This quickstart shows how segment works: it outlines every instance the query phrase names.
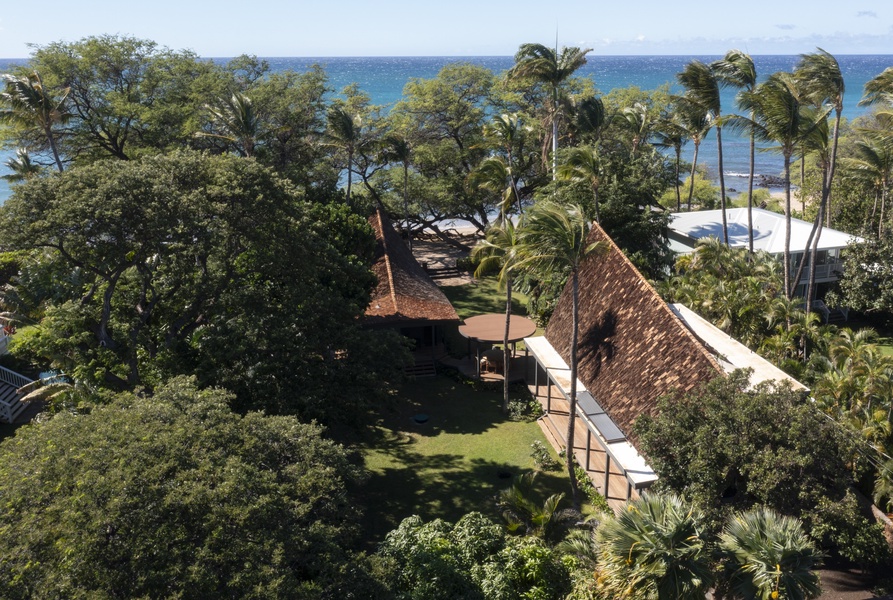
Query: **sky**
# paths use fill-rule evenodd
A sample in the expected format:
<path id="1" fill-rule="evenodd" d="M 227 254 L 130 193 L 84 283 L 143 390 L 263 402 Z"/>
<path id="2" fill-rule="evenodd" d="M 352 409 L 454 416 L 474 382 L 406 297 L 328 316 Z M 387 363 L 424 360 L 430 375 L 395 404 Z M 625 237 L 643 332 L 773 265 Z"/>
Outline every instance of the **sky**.
<path id="1" fill-rule="evenodd" d="M 554 44 L 557 31 L 560 46 L 591 47 L 596 55 L 722 54 L 735 47 L 753 54 L 800 54 L 820 47 L 833 54 L 893 54 L 893 3 L 888 0 L 743 0 L 736 3 L 698 0 L 404 0 L 251 0 L 156 0 L 139 2 L 116 0 L 42 1 L 38 10 L 31 3 L 3 0 L 0 10 L 0 58 L 26 58 L 30 53 L 28 44 L 44 44 L 106 34 L 124 35 L 148 39 L 175 50 L 189 49 L 204 57 L 229 57 L 247 53 L 263 57 L 406 56 L 513 56 L 520 44 L 530 42 Z"/>

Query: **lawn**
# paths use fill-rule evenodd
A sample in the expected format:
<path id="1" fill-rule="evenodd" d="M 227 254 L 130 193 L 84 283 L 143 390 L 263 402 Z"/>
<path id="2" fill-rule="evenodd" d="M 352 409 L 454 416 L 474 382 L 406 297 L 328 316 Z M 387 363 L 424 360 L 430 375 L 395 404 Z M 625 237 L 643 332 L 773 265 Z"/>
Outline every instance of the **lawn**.
<path id="1" fill-rule="evenodd" d="M 536 439 L 549 447 L 537 423 L 511 421 L 501 412 L 501 393 L 497 390 L 480 390 L 471 384 L 442 375 L 406 383 L 400 390 L 397 406 L 383 415 L 371 438 L 362 445 L 371 476 L 363 490 L 366 498 L 365 539 L 371 544 L 377 543 L 404 518 L 417 513 L 426 520 L 441 518 L 453 522 L 470 511 L 480 511 L 497 520 L 500 516 L 493 500 L 497 492 L 510 486 L 514 476 L 533 469 L 530 446 Z M 563 469 L 539 474 L 536 486 L 544 496 L 569 490 L 569 483 Z M 425 424 L 416 423 L 412 416 L 425 413 L 429 419 Z"/>

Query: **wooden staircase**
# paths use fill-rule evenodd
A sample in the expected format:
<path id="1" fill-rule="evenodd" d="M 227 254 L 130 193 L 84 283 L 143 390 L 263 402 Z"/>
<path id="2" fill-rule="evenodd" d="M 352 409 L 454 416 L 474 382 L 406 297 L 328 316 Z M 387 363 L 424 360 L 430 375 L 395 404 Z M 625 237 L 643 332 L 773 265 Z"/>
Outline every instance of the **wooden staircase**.
<path id="1" fill-rule="evenodd" d="M 433 377 L 437 375 L 435 362 L 432 358 L 424 359 L 416 358 L 413 364 L 406 367 L 404 371 L 408 377 L 414 378 Z"/>

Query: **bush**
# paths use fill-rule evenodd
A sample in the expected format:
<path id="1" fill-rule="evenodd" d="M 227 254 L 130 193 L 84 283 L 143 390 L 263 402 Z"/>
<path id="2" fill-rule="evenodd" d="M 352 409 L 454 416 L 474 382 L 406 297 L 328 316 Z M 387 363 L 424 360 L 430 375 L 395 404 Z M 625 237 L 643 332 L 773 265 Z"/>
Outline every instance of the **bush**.
<path id="1" fill-rule="evenodd" d="M 532 450 L 531 457 L 533 459 L 536 469 L 542 471 L 550 471 L 559 469 L 560 464 L 552 455 L 544 444 L 538 440 L 535 440 L 531 445 Z"/>

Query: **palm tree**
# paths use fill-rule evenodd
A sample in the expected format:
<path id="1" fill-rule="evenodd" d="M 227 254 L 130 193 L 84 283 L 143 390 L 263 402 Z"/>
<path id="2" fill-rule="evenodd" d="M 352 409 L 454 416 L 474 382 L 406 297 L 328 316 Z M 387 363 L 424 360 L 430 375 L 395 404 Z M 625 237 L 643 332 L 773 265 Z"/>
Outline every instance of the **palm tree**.
<path id="1" fill-rule="evenodd" d="M 653 134 L 654 140 L 654 146 L 662 148 L 672 148 L 675 156 L 674 185 L 676 200 L 676 211 L 681 213 L 680 171 L 682 147 L 689 141 L 684 127 L 678 120 L 678 116 L 675 112 L 659 120 L 656 125 L 656 129 Z"/>
<path id="2" fill-rule="evenodd" d="M 522 125 L 520 118 L 517 114 L 503 114 L 493 119 L 484 128 L 484 136 L 496 140 L 505 153 L 507 165 L 511 176 L 511 188 L 517 202 L 519 214 L 523 214 L 520 193 L 518 189 L 518 177 L 515 167 L 514 150 L 517 145 L 522 147 L 528 129 Z"/>
<path id="3" fill-rule="evenodd" d="M 596 532 L 599 560 L 596 577 L 604 583 L 607 592 L 614 598 L 629 597 L 660 600 L 665 598 L 703 600 L 712 582 L 710 557 L 701 513 L 675 495 L 663 496 L 648 494 L 642 498 L 630 502 L 616 517 L 604 519 Z"/>
<path id="4" fill-rule="evenodd" d="M 327 128 L 326 137 L 329 145 L 342 150 L 347 153 L 347 177 L 346 200 L 349 206 L 351 200 L 352 175 L 355 154 L 362 141 L 362 121 L 359 115 L 353 114 L 346 108 L 341 106 L 334 106 L 327 112 Z"/>
<path id="5" fill-rule="evenodd" d="M 219 133 L 197 132 L 197 136 L 220 139 L 235 147 L 237 152 L 242 156 L 248 158 L 254 156 L 255 148 L 261 136 L 261 122 L 255 110 L 252 100 L 242 93 L 236 92 L 229 99 L 221 98 L 215 105 L 204 105 L 209 114 L 212 124 Z"/>
<path id="6" fill-rule="evenodd" d="M 574 434 L 577 404 L 576 387 L 578 365 L 577 352 L 579 316 L 579 270 L 584 262 L 598 255 L 607 253 L 610 247 L 605 241 L 589 242 L 590 225 L 581 207 L 575 205 L 561 206 L 549 200 L 536 204 L 529 212 L 519 235 L 518 261 L 515 268 L 536 273 L 568 273 L 571 281 L 572 297 L 572 337 L 570 347 L 570 372 L 569 417 L 567 437 L 566 463 L 570 480 L 574 507 L 578 506 L 577 482 L 574 466 Z"/>
<path id="7" fill-rule="evenodd" d="M 653 124 L 648 113 L 648 109 L 646 105 L 640 102 L 635 102 L 632 107 L 624 107 L 620 114 L 633 135 L 631 151 L 631 156 L 635 156 L 640 145 L 646 141 L 650 134 L 651 128 Z"/>
<path id="8" fill-rule="evenodd" d="M 500 220 L 505 220 L 507 214 L 516 198 L 514 181 L 514 177 L 510 167 L 502 157 L 494 156 L 483 160 L 468 176 L 468 185 L 473 190 L 484 190 L 496 194 L 500 200 L 499 208 L 500 212 Z"/>
<path id="9" fill-rule="evenodd" d="M 64 124 L 71 116 L 66 110 L 64 104 L 71 88 L 62 89 L 59 96 L 53 96 L 44 86 L 40 76 L 36 71 L 30 76 L 19 76 L 8 74 L 1 76 L 5 82 L 5 91 L 0 94 L 0 104 L 6 108 L 0 109 L 0 123 L 21 125 L 27 127 L 38 127 L 46 138 L 59 172 L 63 172 L 63 166 L 56 143 L 53 127 L 57 124 Z"/>
<path id="10" fill-rule="evenodd" d="M 566 47 L 560 53 L 541 44 L 529 43 L 521 45 L 515 56 L 515 64 L 508 72 L 509 77 L 515 79 L 530 79 L 547 87 L 549 92 L 549 104 L 548 109 L 551 128 L 552 161 L 553 181 L 557 176 L 557 168 L 558 128 L 561 115 L 562 86 L 576 71 L 586 63 L 586 55 L 592 48 Z"/>
<path id="11" fill-rule="evenodd" d="M 554 544 L 562 539 L 571 525 L 579 519 L 580 515 L 578 511 L 558 508 L 565 495 L 559 493 L 550 496 L 540 505 L 531 500 L 534 482 L 537 475 L 536 470 L 519 476 L 510 488 L 500 491 L 496 498 L 497 506 L 501 510 L 510 532 L 522 531 L 527 535 L 537 537 Z"/>
<path id="12" fill-rule="evenodd" d="M 871 106 L 882 103 L 893 104 L 893 67 L 887 67 L 881 74 L 865 83 L 863 98 L 859 103 L 860 106 Z"/>
<path id="13" fill-rule="evenodd" d="M 847 167 L 850 171 L 868 179 L 876 189 L 876 200 L 880 199 L 880 215 L 878 227 L 878 237 L 883 236 L 887 194 L 893 174 L 893 138 L 884 132 L 863 131 L 861 139 L 856 140 L 852 148 L 854 156 L 844 160 Z M 876 216 L 872 210 L 872 219 Z"/>
<path id="14" fill-rule="evenodd" d="M 819 565 L 821 555 L 803 531 L 799 520 L 779 515 L 770 509 L 759 508 L 731 517 L 720 537 L 720 548 L 728 560 L 727 573 L 731 589 L 739 597 L 744 598 L 805 600 L 818 597 L 820 593 L 818 575 L 812 570 Z"/>
<path id="15" fill-rule="evenodd" d="M 384 156 L 386 161 L 395 161 L 401 163 L 403 170 L 403 198 L 404 220 L 404 231 L 407 232 L 407 238 L 410 251 L 412 251 L 412 236 L 408 233 L 410 229 L 409 224 L 408 177 L 412 150 L 410 142 L 404 137 L 400 135 L 394 134 L 386 138 L 384 146 Z"/>
<path id="16" fill-rule="evenodd" d="M 830 201 L 831 185 L 835 176 L 840 125 L 842 114 L 845 89 L 845 82 L 837 60 L 829 53 L 818 47 L 817 52 L 809 54 L 803 54 L 794 72 L 798 85 L 802 89 L 805 96 L 818 106 L 827 103 L 834 109 L 835 119 L 832 136 L 832 145 L 829 170 L 826 174 L 823 189 L 823 201 L 826 206 L 826 226 L 831 227 L 831 205 Z"/>
<path id="17" fill-rule="evenodd" d="M 722 133 L 720 87 L 720 80 L 716 75 L 712 67 L 698 60 L 693 60 L 684 67 L 683 71 L 677 74 L 677 80 L 685 89 L 685 95 L 693 102 L 704 108 L 710 120 L 715 126 L 718 154 L 718 170 L 720 186 L 723 234 L 723 242 L 728 245 L 728 230 L 726 210 L 726 201 L 722 145 Z"/>
<path id="18" fill-rule="evenodd" d="M 509 405 L 510 358 L 509 339 L 510 322 L 512 311 L 512 270 L 516 264 L 519 245 L 518 232 L 511 220 L 507 218 L 502 218 L 488 228 L 485 238 L 472 249 L 472 257 L 479 262 L 474 274 L 476 278 L 491 272 L 498 271 L 498 286 L 506 290 L 506 300 L 505 313 L 506 317 L 503 342 L 504 356 L 503 411 L 507 413 Z"/>
<path id="19" fill-rule="evenodd" d="M 674 100 L 674 119 L 692 141 L 694 146 L 694 153 L 689 183 L 689 191 L 687 205 L 690 212 L 694 188 L 694 181 L 700 144 L 709 131 L 712 125 L 707 111 L 704 107 L 683 96 L 676 96 Z"/>
<path id="20" fill-rule="evenodd" d="M 743 98 L 743 107 L 754 115 L 753 120 L 734 119 L 729 122 L 737 127 L 751 128 L 757 140 L 776 144 L 783 157 L 784 171 L 785 205 L 786 224 L 784 250 L 784 277 L 785 293 L 789 298 L 792 294 L 790 245 L 791 225 L 791 182 L 790 173 L 791 159 L 801 140 L 812 124 L 808 118 L 804 118 L 803 107 L 799 91 L 792 76 L 786 73 L 775 73 L 765 82 L 757 86 L 753 94 L 749 94 Z"/>
<path id="21" fill-rule="evenodd" d="M 722 59 L 711 64 L 718 79 L 725 85 L 730 85 L 741 90 L 741 95 L 752 94 L 757 84 L 757 72 L 752 58 L 746 53 L 739 50 L 729 50 Z M 752 217 L 753 195 L 753 185 L 755 165 L 755 136 L 752 128 L 749 132 L 750 142 L 748 188 L 748 211 L 749 251 L 753 254 L 753 221 Z M 749 119 L 753 119 L 752 112 Z M 737 104 L 741 105 L 740 99 Z"/>
<path id="22" fill-rule="evenodd" d="M 17 148 L 15 157 L 10 158 L 4 164 L 12 173 L 3 176 L 3 179 L 10 182 L 17 182 L 26 180 L 39 174 L 41 170 L 41 166 L 31 160 L 30 154 L 26 148 Z"/>
<path id="23" fill-rule="evenodd" d="M 557 173 L 559 179 L 585 182 L 589 184 L 593 193 L 595 221 L 600 223 L 598 190 L 600 181 L 600 165 L 598 152 L 595 147 L 575 147 L 570 150 L 565 160 L 559 168 Z"/>

